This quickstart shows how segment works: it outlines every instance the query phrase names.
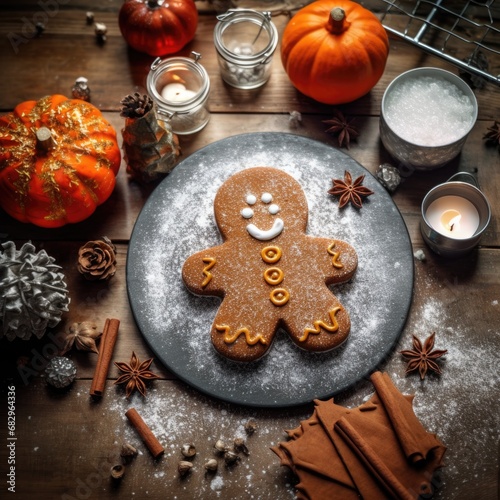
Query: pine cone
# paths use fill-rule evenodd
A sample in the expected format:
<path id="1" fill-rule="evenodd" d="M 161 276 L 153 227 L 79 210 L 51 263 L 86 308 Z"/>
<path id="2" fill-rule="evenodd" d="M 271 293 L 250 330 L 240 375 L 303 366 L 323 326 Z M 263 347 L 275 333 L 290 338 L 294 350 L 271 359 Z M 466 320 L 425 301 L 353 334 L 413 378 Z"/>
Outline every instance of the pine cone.
<path id="1" fill-rule="evenodd" d="M 146 94 L 142 95 L 136 92 L 132 95 L 128 95 L 121 100 L 122 108 L 120 113 L 122 117 L 129 118 L 138 118 L 143 116 L 153 108 L 153 102 L 151 98 Z"/>
<path id="2" fill-rule="evenodd" d="M 78 270 L 85 278 L 91 281 L 100 280 L 106 280 L 111 278 L 116 273 L 116 248 L 107 237 L 103 237 L 101 240 L 89 241 L 79 249 L 78 260 Z"/>
<path id="3" fill-rule="evenodd" d="M 26 242 L 18 252 L 14 242 L 8 241 L 0 246 L 0 338 L 5 335 L 10 342 L 17 337 L 27 340 L 33 334 L 40 339 L 44 334 L 47 328 L 53 328 L 60 322 L 62 313 L 68 311 L 69 299 L 67 287 L 60 267 L 54 264 L 55 259 L 49 256 L 44 249 L 36 254 L 34 245 Z"/>

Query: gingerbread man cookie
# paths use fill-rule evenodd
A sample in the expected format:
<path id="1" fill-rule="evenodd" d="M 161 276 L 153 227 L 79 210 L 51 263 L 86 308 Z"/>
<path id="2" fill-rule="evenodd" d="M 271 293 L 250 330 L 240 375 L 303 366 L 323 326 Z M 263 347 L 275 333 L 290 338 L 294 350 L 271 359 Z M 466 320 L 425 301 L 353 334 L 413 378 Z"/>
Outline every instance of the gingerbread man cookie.
<path id="1" fill-rule="evenodd" d="M 182 271 L 183 280 L 189 290 L 198 295 L 218 296 L 223 299 L 211 328 L 211 338 L 216 350 L 224 356 L 237 361 L 250 361 L 258 359 L 268 351 L 278 328 L 286 330 L 295 344 L 308 351 L 327 351 L 337 347 L 345 341 L 350 331 L 349 315 L 327 285 L 344 282 L 352 277 L 357 267 L 357 255 L 352 246 L 343 241 L 306 235 L 308 208 L 306 197 L 299 183 L 287 173 L 271 167 L 256 167 L 241 171 L 228 179 L 217 192 L 214 203 L 215 218 L 224 241 L 221 245 L 198 252 L 185 261 Z"/>

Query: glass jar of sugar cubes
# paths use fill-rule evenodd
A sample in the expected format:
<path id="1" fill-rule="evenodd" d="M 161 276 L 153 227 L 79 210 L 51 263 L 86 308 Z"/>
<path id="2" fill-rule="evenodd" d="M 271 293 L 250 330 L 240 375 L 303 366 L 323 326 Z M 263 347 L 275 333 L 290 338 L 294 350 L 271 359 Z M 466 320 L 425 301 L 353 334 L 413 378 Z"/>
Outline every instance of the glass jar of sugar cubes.
<path id="1" fill-rule="evenodd" d="M 248 9 L 241 10 L 229 10 L 224 14 L 217 17 L 218 22 L 214 30 L 214 42 L 217 52 L 220 71 L 222 79 L 231 86 L 242 89 L 256 89 L 266 83 L 270 76 L 272 58 L 278 42 L 278 33 L 276 27 L 271 20 L 270 12 L 261 12 Z"/>

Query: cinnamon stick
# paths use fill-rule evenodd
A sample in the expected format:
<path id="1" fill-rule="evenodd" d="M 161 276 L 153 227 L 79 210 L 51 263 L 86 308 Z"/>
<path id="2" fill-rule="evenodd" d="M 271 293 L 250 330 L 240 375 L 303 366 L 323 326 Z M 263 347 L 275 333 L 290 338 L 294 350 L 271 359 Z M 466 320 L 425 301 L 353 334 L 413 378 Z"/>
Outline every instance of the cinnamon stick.
<path id="1" fill-rule="evenodd" d="M 139 434 L 149 450 L 155 459 L 162 455 L 164 453 L 164 449 L 151 430 L 136 410 L 135 408 L 130 408 L 125 414 L 128 419 L 132 424 L 135 428 Z"/>
<path id="2" fill-rule="evenodd" d="M 100 345 L 98 358 L 95 371 L 90 390 L 90 395 L 95 396 L 102 396 L 104 389 L 111 360 L 119 329 L 120 321 L 116 319 L 106 319 Z"/>
<path id="3" fill-rule="evenodd" d="M 384 462 L 380 458 L 372 447 L 368 443 L 354 428 L 346 419 L 345 417 L 341 417 L 335 424 L 335 429 L 349 444 L 353 450 L 360 458 L 372 471 L 393 496 L 402 500 L 414 500 L 414 496 L 408 490 L 394 475 Z"/>
<path id="4" fill-rule="evenodd" d="M 405 399 L 394 385 L 387 373 L 376 372 L 371 375 L 371 380 L 380 399 L 388 415 L 400 444 L 407 458 L 413 463 L 417 463 L 427 458 L 431 450 L 442 446 L 436 436 L 431 434 L 426 431 L 414 413 L 411 403 Z"/>

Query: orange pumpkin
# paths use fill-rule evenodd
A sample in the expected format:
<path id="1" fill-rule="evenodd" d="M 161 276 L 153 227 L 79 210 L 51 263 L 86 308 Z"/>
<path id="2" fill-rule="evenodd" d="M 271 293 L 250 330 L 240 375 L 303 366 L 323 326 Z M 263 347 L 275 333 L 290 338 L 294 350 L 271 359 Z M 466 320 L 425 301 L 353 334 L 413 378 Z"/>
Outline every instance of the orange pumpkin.
<path id="1" fill-rule="evenodd" d="M 56 227 L 81 221 L 90 216 L 99 204 L 103 203 L 111 194 L 115 186 L 115 178 L 120 166 L 121 158 L 115 130 L 102 116 L 99 110 L 88 102 L 53 94 L 38 101 L 29 101 L 19 104 L 12 113 L 0 117 L 0 204 L 7 213 L 21 222 L 30 222 L 43 227 Z"/>
<path id="2" fill-rule="evenodd" d="M 350 102 L 368 93 L 375 85 L 383 74 L 389 50 L 388 37 L 381 23 L 373 13 L 356 3 L 349 0 L 317 0 L 298 11 L 285 28 L 282 39 L 281 56 L 284 68 L 294 86 L 302 93 L 320 102 L 327 104 L 338 104 Z"/>

